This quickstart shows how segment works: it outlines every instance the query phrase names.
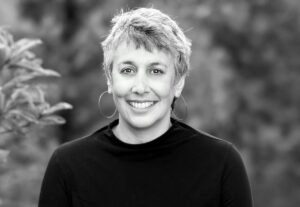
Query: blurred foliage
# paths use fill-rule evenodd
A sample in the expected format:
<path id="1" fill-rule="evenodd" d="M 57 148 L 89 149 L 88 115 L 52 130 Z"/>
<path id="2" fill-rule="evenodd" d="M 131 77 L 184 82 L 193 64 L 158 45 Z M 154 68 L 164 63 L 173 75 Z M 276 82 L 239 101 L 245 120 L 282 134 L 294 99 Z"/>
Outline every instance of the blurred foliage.
<path id="1" fill-rule="evenodd" d="M 60 77 L 59 73 L 48 69 L 44 69 L 41 65 L 43 60 L 36 58 L 35 53 L 33 53 L 28 50 L 42 42 L 40 40 L 30 39 L 23 39 L 15 41 L 10 33 L 2 28 L 0 28 L 0 115 L 0 132 L 1 138 L 0 147 L 0 165 L 6 162 L 10 149 L 15 147 L 23 141 L 19 138 L 24 138 L 30 129 L 35 125 L 63 124 L 65 121 L 64 117 L 52 114 L 58 111 L 73 108 L 70 104 L 62 102 L 51 106 L 45 99 L 45 92 L 41 84 L 43 81 L 53 77 Z M 1 180 L 12 178 L 11 176 L 12 170 L 1 173 Z M 36 156 L 38 152 L 43 152 L 38 147 L 34 156 Z M 10 155 L 14 156 L 22 150 L 19 150 Z M 0 190 L 6 185 L 2 183 Z"/>
<path id="2" fill-rule="evenodd" d="M 299 94 L 300 84 L 300 61 L 298 57 L 300 50 L 300 14 L 300 1 L 264 0 L 255 0 L 250 2 L 246 1 L 224 1 L 220 3 L 216 1 L 210 5 L 210 10 L 214 10 L 214 15 L 204 21 L 207 27 L 211 30 L 214 46 L 223 48 L 227 54 L 233 77 L 228 85 L 229 96 L 234 107 L 227 123 L 218 123 L 215 128 L 220 136 L 232 137 L 233 141 L 243 148 L 251 160 L 252 167 L 251 172 L 254 188 L 254 196 L 259 206 L 295 206 L 300 203 L 300 181 L 300 174 L 299 151 L 297 156 L 296 150 L 300 145 L 300 107 L 300 98 Z"/>
<path id="3" fill-rule="evenodd" d="M 300 145 L 300 93 L 300 60 L 298 56 L 300 49 L 300 0 L 190 0 L 183 1 L 175 0 L 154 0 L 150 1 L 132 0 L 113 0 L 107 1 L 83 0 L 16 0 L 8 1 L 0 0 L 2 12 L 0 12 L 0 24 L 9 25 L 17 38 L 24 36 L 43 39 L 44 45 L 38 52 L 47 68 L 56 68 L 63 77 L 60 81 L 50 81 L 55 84 L 49 87 L 49 99 L 56 101 L 65 100 L 74 106 L 74 110 L 60 112 L 68 123 L 47 131 L 36 130 L 32 132 L 33 139 L 29 139 L 23 143 L 35 149 L 32 155 L 26 157 L 43 169 L 52 149 L 56 146 L 51 138 L 56 137 L 60 143 L 80 137 L 109 122 L 98 113 L 97 102 L 100 93 L 106 90 L 106 81 L 101 70 L 102 54 L 99 42 L 108 34 L 110 27 L 110 19 L 122 8 L 131 8 L 143 6 L 153 6 L 171 15 L 186 32 L 187 36 L 193 41 L 193 51 L 191 61 L 192 70 L 183 93 L 188 105 L 189 116 L 186 120 L 190 125 L 231 141 L 239 148 L 245 161 L 251 180 L 255 206 L 286 207 L 293 207 L 300 203 L 300 153 L 298 149 Z M 22 206 L 18 203 L 35 204 L 40 183 L 30 181 L 31 175 L 15 172 L 19 179 L 6 181 L 6 190 L 7 206 Z M 31 194 L 25 190 L 16 190 L 22 181 L 36 191 Z M 109 111 L 114 112 L 113 100 L 106 99 L 102 106 Z M 30 171 L 25 165 L 27 158 L 9 161 L 8 164 L 14 163 Z M 179 112 L 185 109 L 179 101 L 177 108 Z M 43 161 L 37 161 L 34 154 L 41 157 Z M 19 147 L 19 151 L 25 150 Z M 5 197 L 3 192 L 0 196 Z"/>
<path id="4" fill-rule="evenodd" d="M 72 109 L 71 105 L 67 103 L 59 103 L 53 106 L 51 106 L 45 99 L 45 95 L 37 79 L 45 78 L 58 77 L 60 76 L 56 71 L 45 69 L 41 66 L 42 60 L 35 57 L 35 54 L 29 51 L 29 49 L 42 42 L 40 40 L 22 39 L 14 43 L 13 37 L 6 31 L 0 28 L 0 69 L 1 74 L 0 83 L 0 134 L 3 134 L 13 132 L 21 133 L 33 124 L 62 124 L 66 122 L 63 118 L 52 114 L 55 112 L 65 109 Z"/>

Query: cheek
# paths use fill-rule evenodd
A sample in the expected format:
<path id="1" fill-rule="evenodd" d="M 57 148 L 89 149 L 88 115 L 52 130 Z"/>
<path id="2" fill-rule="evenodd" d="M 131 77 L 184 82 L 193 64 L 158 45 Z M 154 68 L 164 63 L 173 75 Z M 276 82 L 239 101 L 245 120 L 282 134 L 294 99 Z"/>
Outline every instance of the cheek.
<path id="1" fill-rule="evenodd" d="M 157 82 L 154 84 L 152 86 L 153 91 L 160 97 L 163 98 L 172 98 L 174 95 L 174 91 L 173 86 L 171 81 L 159 81 L 161 82 Z"/>
<path id="2" fill-rule="evenodd" d="M 130 90 L 130 85 L 131 85 L 130 81 L 125 79 L 121 77 L 117 74 L 112 73 L 112 91 L 114 95 L 114 96 L 118 97 L 122 97 L 126 95 Z"/>
<path id="3" fill-rule="evenodd" d="M 112 90 L 114 95 L 117 97 L 123 97 L 129 93 L 130 89 L 130 84 L 129 84 L 127 80 L 127 82 L 121 81 L 116 81 L 112 86 Z"/>
<path id="4" fill-rule="evenodd" d="M 161 97 L 164 98 L 168 98 L 172 99 L 172 98 L 174 95 L 175 90 L 174 89 L 174 74 L 170 74 L 170 73 L 167 75 L 161 80 L 155 84 L 157 91 L 159 91 Z"/>

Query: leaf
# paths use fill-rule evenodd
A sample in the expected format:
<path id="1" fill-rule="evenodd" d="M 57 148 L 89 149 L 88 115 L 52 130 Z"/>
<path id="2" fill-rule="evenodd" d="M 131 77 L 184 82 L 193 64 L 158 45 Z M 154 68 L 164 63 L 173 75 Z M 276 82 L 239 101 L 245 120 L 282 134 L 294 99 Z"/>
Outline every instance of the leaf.
<path id="1" fill-rule="evenodd" d="M 15 77 L 3 85 L 3 91 L 6 91 L 12 88 L 17 86 L 17 85 L 21 83 L 32 79 L 38 76 L 40 74 L 38 73 L 31 73 L 27 75 L 22 75 Z"/>
<path id="2" fill-rule="evenodd" d="M 24 38 L 20 40 L 16 41 L 12 48 L 12 54 L 13 56 L 17 56 L 24 52 L 24 51 L 28 50 L 37 45 L 42 43 L 43 42 L 39 39 L 30 39 Z"/>
<path id="3" fill-rule="evenodd" d="M 32 85 L 34 86 L 24 86 L 26 87 L 16 89 L 12 95 L 11 94 L 11 98 L 15 100 L 18 99 L 25 99 L 26 101 L 30 101 L 30 103 L 35 104 L 33 105 L 44 103 L 45 101 L 44 93 L 41 89 L 40 87 L 36 86 Z"/>
<path id="4" fill-rule="evenodd" d="M 50 104 L 46 102 L 44 102 L 38 105 L 37 106 L 37 111 L 39 115 L 42 115 L 42 112 L 47 109 L 50 108 Z"/>
<path id="5" fill-rule="evenodd" d="M 42 65 L 43 61 L 43 60 L 39 58 L 36 58 L 32 59 L 31 57 L 32 61 L 33 62 L 38 65 Z"/>
<path id="6" fill-rule="evenodd" d="M 7 133 L 12 133 L 17 134 L 24 135 L 26 129 L 30 126 L 30 122 L 22 120 L 18 120 L 12 119 L 7 118 L 4 125 L 2 125 Z"/>
<path id="7" fill-rule="evenodd" d="M 47 115 L 51 114 L 60 110 L 72 109 L 74 107 L 71 104 L 63 102 L 59 103 L 47 109 L 42 112 L 42 115 Z"/>
<path id="8" fill-rule="evenodd" d="M 2 43 L 8 46 L 11 46 L 12 45 L 14 41 L 13 40 L 13 36 L 8 32 L 4 29 L 2 28 L 0 28 L 0 43 Z"/>
<path id="9" fill-rule="evenodd" d="M 61 75 L 57 72 L 53 70 L 47 69 L 43 69 L 41 72 L 40 76 L 49 76 L 60 77 Z"/>
<path id="10" fill-rule="evenodd" d="M 25 110 L 30 110 L 32 113 L 39 114 L 41 113 L 35 111 L 39 111 L 34 102 L 35 102 L 34 98 L 32 95 L 32 91 L 28 89 L 30 87 L 26 86 L 25 87 L 19 88 L 14 90 L 9 98 L 6 103 L 4 110 L 5 112 L 14 108 L 19 108 Z"/>
<path id="11" fill-rule="evenodd" d="M 2 67 L 6 62 L 8 58 L 9 50 L 9 48 L 5 45 L 1 43 L 0 44 L 0 67 Z"/>
<path id="12" fill-rule="evenodd" d="M 28 111 L 17 109 L 13 110 L 12 110 L 7 113 L 7 117 L 11 117 L 16 116 L 18 120 L 19 119 L 21 118 L 25 119 L 25 121 L 37 124 L 38 122 L 38 120 L 36 116 L 34 115 L 36 114 L 31 113 Z"/>
<path id="13" fill-rule="evenodd" d="M 40 66 L 42 62 L 42 60 L 38 59 L 31 60 L 23 59 L 22 60 L 15 64 L 12 64 L 12 66 L 17 66 L 18 68 L 22 68 L 35 72 L 40 73 L 40 76 L 49 76 L 60 77 L 60 74 L 57 72 L 53 70 L 48 69 L 44 69 L 44 68 Z"/>
<path id="14" fill-rule="evenodd" d="M 36 90 L 35 102 L 42 103 L 43 103 L 45 102 L 45 98 L 44 93 L 41 88 L 36 86 L 35 88 L 34 86 L 35 92 Z"/>
<path id="15" fill-rule="evenodd" d="M 37 45 L 42 43 L 42 41 L 38 39 L 29 39 L 25 38 L 18 41 L 14 44 L 12 48 L 10 62 L 13 64 L 17 62 L 23 57 L 23 53 L 27 50 Z"/>
<path id="16" fill-rule="evenodd" d="M 7 41 L 2 33 L 1 29 L 0 31 L 0 44 L 7 45 Z"/>
<path id="17" fill-rule="evenodd" d="M 24 59 L 31 60 L 32 60 L 32 61 L 36 59 L 39 60 L 41 59 L 36 58 L 36 56 L 33 52 L 29 51 L 26 51 L 24 54 Z M 40 63 L 39 65 L 41 65 Z"/>
<path id="18" fill-rule="evenodd" d="M 9 152 L 10 151 L 6 150 L 0 149 L 0 163 L 4 163 L 7 162 L 7 159 Z"/>
<path id="19" fill-rule="evenodd" d="M 49 102 L 48 104 L 45 100 L 44 93 L 38 86 L 26 86 L 26 87 L 15 89 L 10 98 L 7 102 L 5 107 L 5 111 L 8 113 L 9 110 L 14 110 L 18 109 L 19 110 L 26 111 L 36 118 L 40 116 L 41 116 L 42 112 L 50 107 Z M 35 122 L 35 121 L 28 118 L 29 121 Z"/>
<path id="20" fill-rule="evenodd" d="M 43 70 L 40 72 L 33 72 L 26 75 L 20 75 L 7 82 L 3 87 L 4 92 L 5 91 L 17 86 L 18 85 L 21 83 L 25 83 L 26 81 L 30 81 L 36 78 L 46 76 L 52 76 L 59 77 L 60 75 L 60 74 L 52 70 Z"/>
<path id="21" fill-rule="evenodd" d="M 5 94 L 3 94 L 2 89 L 0 86 L 0 115 L 3 110 L 4 110 L 5 106 L 5 101 L 6 103 L 5 98 Z"/>
<path id="22" fill-rule="evenodd" d="M 52 116 L 43 116 L 43 117 L 39 119 L 39 124 L 49 125 L 58 124 L 64 124 L 66 122 L 65 119 L 60 116 L 54 115 L 50 115 Z"/>
<path id="23" fill-rule="evenodd" d="M 11 66 L 16 66 L 20 68 L 22 68 L 32 71 L 39 72 L 43 70 L 43 69 L 40 65 L 33 61 L 31 60 L 23 59 L 17 63 Z"/>
<path id="24" fill-rule="evenodd" d="M 30 90 L 27 89 L 30 87 L 26 86 L 25 87 L 19 88 L 15 90 L 14 91 L 11 96 L 11 100 L 15 102 L 19 101 L 17 99 L 25 100 L 27 102 L 33 105 L 33 98 L 31 93 Z"/>

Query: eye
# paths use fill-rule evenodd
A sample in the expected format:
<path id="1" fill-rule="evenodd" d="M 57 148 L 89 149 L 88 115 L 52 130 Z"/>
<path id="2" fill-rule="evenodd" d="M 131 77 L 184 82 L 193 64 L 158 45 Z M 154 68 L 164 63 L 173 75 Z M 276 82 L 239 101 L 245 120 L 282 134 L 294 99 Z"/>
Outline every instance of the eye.
<path id="1" fill-rule="evenodd" d="M 133 68 L 127 67 L 123 68 L 122 68 L 120 72 L 123 74 L 131 74 L 135 72 Z"/>
<path id="2" fill-rule="evenodd" d="M 150 70 L 150 73 L 153 74 L 157 75 L 162 74 L 164 74 L 164 71 L 162 69 L 154 68 Z"/>

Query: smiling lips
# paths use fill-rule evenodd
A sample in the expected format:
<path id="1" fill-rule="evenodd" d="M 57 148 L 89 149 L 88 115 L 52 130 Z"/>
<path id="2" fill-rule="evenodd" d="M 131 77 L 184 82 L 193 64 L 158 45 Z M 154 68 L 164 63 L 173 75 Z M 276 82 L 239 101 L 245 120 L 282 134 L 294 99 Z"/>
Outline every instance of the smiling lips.
<path id="1" fill-rule="evenodd" d="M 156 103 L 156 101 L 127 101 L 129 104 L 130 105 L 135 108 L 138 109 L 145 109 L 150 107 Z"/>

